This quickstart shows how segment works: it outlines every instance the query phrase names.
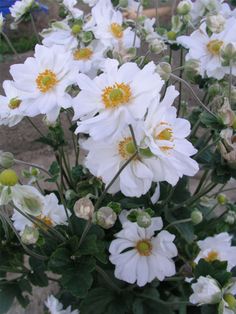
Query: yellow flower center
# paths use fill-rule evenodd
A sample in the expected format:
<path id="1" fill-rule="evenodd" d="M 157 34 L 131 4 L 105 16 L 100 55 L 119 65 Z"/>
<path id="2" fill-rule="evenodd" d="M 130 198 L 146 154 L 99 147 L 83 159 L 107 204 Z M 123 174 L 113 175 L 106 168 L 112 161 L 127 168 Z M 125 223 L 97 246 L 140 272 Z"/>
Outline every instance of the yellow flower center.
<path id="1" fill-rule="evenodd" d="M 13 186 L 17 184 L 19 179 L 15 171 L 11 169 L 7 169 L 3 171 L 0 174 L 0 184 L 7 186 Z"/>
<path id="2" fill-rule="evenodd" d="M 205 259 L 207 262 L 212 262 L 218 259 L 219 255 L 218 256 L 218 252 L 213 250 L 214 251 L 210 251 Z"/>
<path id="3" fill-rule="evenodd" d="M 216 40 L 212 40 L 207 44 L 207 48 L 208 50 L 211 54 L 216 56 L 219 55 L 220 49 L 223 44 L 223 41 L 222 41 L 215 39 Z"/>
<path id="4" fill-rule="evenodd" d="M 121 157 L 125 159 L 127 159 L 131 157 L 135 152 L 136 150 L 132 137 L 128 137 L 123 140 L 119 142 L 118 146 L 118 150 Z"/>
<path id="5" fill-rule="evenodd" d="M 105 87 L 102 94 L 102 100 L 105 105 L 106 108 L 114 108 L 129 102 L 129 101 L 131 97 L 131 90 L 129 85 L 124 83 L 116 83 L 112 86 Z"/>
<path id="6" fill-rule="evenodd" d="M 141 240 L 137 242 L 136 247 L 136 248 L 138 252 L 141 256 L 150 256 L 152 251 L 152 245 L 150 241 L 151 240 L 146 239 L 145 240 Z"/>
<path id="7" fill-rule="evenodd" d="M 8 106 L 9 108 L 15 110 L 13 109 L 17 109 L 20 105 L 22 101 L 18 98 L 16 97 L 14 98 L 12 98 L 9 103 Z"/>
<path id="8" fill-rule="evenodd" d="M 121 25 L 117 23 L 113 23 L 110 25 L 110 29 L 113 36 L 117 39 L 119 39 L 123 37 L 123 29 Z"/>
<path id="9" fill-rule="evenodd" d="M 55 73 L 48 69 L 43 72 L 39 74 L 36 80 L 36 83 L 39 90 L 43 93 L 45 93 L 52 89 L 58 82 L 57 78 Z"/>
<path id="10" fill-rule="evenodd" d="M 158 140 L 173 141 L 173 132 L 172 128 L 169 127 L 167 123 L 163 122 L 161 122 L 161 125 L 166 125 L 168 126 L 155 136 L 155 139 Z M 160 149 L 164 151 L 167 151 L 173 148 L 172 146 L 161 146 Z"/>
<path id="11" fill-rule="evenodd" d="M 53 223 L 50 217 L 41 215 L 40 215 L 36 217 L 49 227 L 52 227 L 53 225 Z M 45 226 L 41 226 L 43 227 L 47 228 Z"/>
<path id="12" fill-rule="evenodd" d="M 75 50 L 73 55 L 75 60 L 89 60 L 93 54 L 93 52 L 90 48 L 84 47 L 86 48 L 82 48 Z"/>

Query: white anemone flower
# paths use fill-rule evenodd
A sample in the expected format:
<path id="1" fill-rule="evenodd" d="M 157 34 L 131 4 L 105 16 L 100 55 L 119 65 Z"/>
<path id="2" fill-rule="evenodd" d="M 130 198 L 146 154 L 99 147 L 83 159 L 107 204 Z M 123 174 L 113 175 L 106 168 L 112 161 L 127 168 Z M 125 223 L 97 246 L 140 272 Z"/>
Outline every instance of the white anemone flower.
<path id="1" fill-rule="evenodd" d="M 100 66 L 105 60 L 104 55 L 106 48 L 101 42 L 97 40 L 93 40 L 90 44 L 86 46 L 81 44 L 82 45 L 78 48 L 73 50 L 72 52 L 73 60 L 74 60 L 79 71 L 86 74 L 90 77 L 95 77 Z"/>
<path id="2" fill-rule="evenodd" d="M 82 0 L 83 2 L 84 3 L 90 6 L 91 7 L 95 6 L 98 2 L 100 0 Z"/>
<path id="3" fill-rule="evenodd" d="M 174 243 L 175 236 L 167 231 L 165 230 L 160 231 L 156 236 L 155 231 L 161 230 L 163 226 L 162 218 L 152 218 L 152 224 L 147 228 L 142 228 L 137 225 L 137 223 L 127 222 L 123 223 L 123 229 L 115 235 L 117 239 L 112 241 L 109 250 L 110 254 L 110 260 L 115 266 L 115 277 L 126 282 L 133 284 L 136 282 L 138 286 L 143 286 L 156 278 L 161 281 L 163 281 L 165 277 L 173 276 L 176 272 L 175 268 L 175 264 L 172 258 L 178 255 L 177 249 Z"/>
<path id="4" fill-rule="evenodd" d="M 53 227 L 57 225 L 59 225 L 66 224 L 67 218 L 64 208 L 64 206 L 58 204 L 58 200 L 55 194 L 51 192 L 51 194 L 45 196 L 43 202 L 43 207 L 41 213 L 35 217 L 41 220 L 46 224 Z M 15 209 L 13 214 L 12 219 L 14 223 L 14 228 L 22 234 L 26 227 L 26 226 L 30 227 L 34 227 L 34 226 L 33 222 L 32 222 L 22 215 L 16 210 Z"/>
<path id="5" fill-rule="evenodd" d="M 153 181 L 157 182 L 166 181 L 172 185 L 174 185 L 178 182 L 179 178 L 185 175 L 192 176 L 196 174 L 199 169 L 197 162 L 190 158 L 190 156 L 194 155 L 197 151 L 186 138 L 190 133 L 190 123 L 185 119 L 177 118 L 176 109 L 172 104 L 178 93 L 173 86 L 168 88 L 165 96 L 161 103 L 153 105 L 149 108 L 148 113 L 144 122 L 144 131 L 146 136 L 141 146 L 145 151 L 150 152 L 149 157 L 144 159 L 144 162 L 153 173 Z"/>
<path id="6" fill-rule="evenodd" d="M 207 24 L 203 23 L 198 30 L 194 31 L 190 36 L 181 36 L 177 38 L 177 42 L 179 43 L 189 50 L 188 54 L 186 56 L 186 60 L 193 59 L 200 60 L 201 64 L 201 75 L 204 76 L 205 74 L 209 77 L 215 78 L 219 80 L 223 78 L 225 74 L 229 74 L 230 70 L 229 66 L 221 66 L 220 51 L 222 46 L 232 42 L 236 42 L 236 18 L 231 18 L 226 21 L 224 30 L 221 32 L 216 34 L 208 35 L 206 29 L 206 25 Z M 232 68 L 232 72 L 235 76 L 236 72 L 236 68 L 234 65 Z"/>
<path id="7" fill-rule="evenodd" d="M 14 22 L 19 22 L 20 19 L 27 13 L 29 13 L 33 6 L 37 5 L 36 4 L 35 0 L 20 0 L 22 1 L 17 1 L 9 8 L 11 15 L 14 19 Z"/>
<path id="8" fill-rule="evenodd" d="M 88 150 L 88 154 L 85 160 L 85 165 L 90 171 L 94 175 L 101 178 L 106 185 L 108 185 L 118 171 L 135 152 L 135 148 L 131 134 L 129 129 L 126 127 L 118 137 L 111 142 L 107 142 L 106 140 L 99 142 L 91 138 L 84 142 L 83 145 L 84 149 Z M 141 158 L 134 158 L 123 170 L 115 182 L 111 187 L 108 192 L 113 193 L 120 191 L 126 196 L 139 197 L 143 194 L 146 194 L 150 188 L 153 178 L 153 172 L 146 166 Z M 134 130 L 136 138 L 137 144 L 140 144 L 141 129 L 138 125 Z"/>
<path id="9" fill-rule="evenodd" d="M 0 34 L 3 30 L 4 20 L 5 20 L 1 12 L 0 15 Z"/>
<path id="10" fill-rule="evenodd" d="M 55 45 L 59 45 L 67 48 L 68 49 L 75 49 L 78 45 L 78 40 L 76 36 L 72 31 L 71 27 L 69 25 L 67 20 L 62 20 L 64 21 L 57 21 L 51 24 L 51 28 L 45 29 L 39 34 L 43 37 L 43 42 L 42 40 L 43 45 L 47 47 L 51 47 Z"/>
<path id="11" fill-rule="evenodd" d="M 83 11 L 82 11 L 74 6 L 78 5 L 77 4 L 77 0 L 63 0 L 63 3 L 62 3 L 68 12 L 74 19 L 78 19 L 82 17 L 83 15 Z"/>
<path id="12" fill-rule="evenodd" d="M 92 30 L 96 38 L 100 40 L 107 47 L 111 49 L 119 50 L 126 49 L 130 48 L 134 46 L 136 47 L 140 47 L 140 39 L 136 36 L 135 32 L 132 31 L 130 27 L 124 29 L 123 24 L 123 17 L 121 11 L 115 11 L 110 1 L 104 0 L 106 1 L 100 1 L 92 10 L 92 16 L 94 20 L 95 24 L 94 28 Z"/>
<path id="13" fill-rule="evenodd" d="M 128 124 L 133 123 L 135 119 L 141 119 L 145 116 L 147 109 L 154 100 L 160 98 L 160 91 L 163 85 L 163 82 L 160 77 L 155 71 L 155 66 L 153 61 L 146 65 L 143 69 L 139 69 L 136 63 L 128 62 L 118 68 L 118 61 L 109 59 L 104 63 L 104 73 L 96 77 L 92 80 L 87 76 L 83 74 L 79 74 L 77 78 L 77 82 L 81 90 L 77 97 L 73 98 L 73 107 L 75 112 L 74 119 L 84 119 L 78 123 L 77 133 L 81 132 L 88 133 L 96 140 L 107 138 L 111 140 Z"/>
<path id="14" fill-rule="evenodd" d="M 200 249 L 200 251 L 198 255 L 194 261 L 195 261 L 196 264 L 202 258 L 209 262 L 211 262 L 215 260 L 226 261 L 228 262 L 227 269 L 229 272 L 235 265 L 236 267 L 236 247 L 232 247 L 231 245 L 232 237 L 227 232 L 223 232 L 221 233 L 216 235 L 212 237 L 208 237 L 205 239 L 197 242 L 198 245 Z"/>
<path id="15" fill-rule="evenodd" d="M 206 277 L 200 276 L 197 281 L 197 282 L 192 284 L 191 287 L 194 293 L 190 296 L 189 301 L 193 304 L 201 305 L 208 304 L 214 304 L 219 303 L 222 297 L 222 294 L 221 289 L 218 284 L 216 280 L 209 276 Z"/>
<path id="16" fill-rule="evenodd" d="M 8 186 L 0 185 L 0 205 L 6 205 L 10 202 L 12 201 L 14 205 L 22 211 L 34 216 L 37 216 L 41 214 L 43 208 L 44 202 L 44 198 L 42 194 L 35 188 L 31 186 L 16 184 L 13 186 Z"/>
<path id="17" fill-rule="evenodd" d="M 40 114 L 46 114 L 49 121 L 53 122 L 57 119 L 61 108 L 69 108 L 71 105 L 72 98 L 66 91 L 67 87 L 75 82 L 75 78 L 77 71 L 73 64 L 70 52 L 66 52 L 62 47 L 56 46 L 49 48 L 37 44 L 34 57 L 27 58 L 24 64 L 11 65 L 10 72 L 15 82 L 14 84 L 19 92 L 19 96 L 22 101 L 21 107 L 27 116 L 34 116 Z"/>
<path id="18" fill-rule="evenodd" d="M 71 306 L 69 306 L 65 309 L 63 311 L 63 305 L 52 295 L 50 295 L 45 302 L 45 305 L 48 309 L 50 314 L 79 314 L 79 310 L 71 310 Z"/>
<path id="19" fill-rule="evenodd" d="M 1 102 L 0 111 L 0 124 L 7 125 L 11 127 L 16 125 L 17 124 L 24 118 L 24 114 L 22 110 L 21 109 L 21 105 L 22 101 L 19 97 L 19 91 L 15 88 L 14 83 L 13 81 L 8 81 L 8 80 L 3 82 L 3 88 L 5 93 L 5 97 L 0 95 L 0 104 Z"/>

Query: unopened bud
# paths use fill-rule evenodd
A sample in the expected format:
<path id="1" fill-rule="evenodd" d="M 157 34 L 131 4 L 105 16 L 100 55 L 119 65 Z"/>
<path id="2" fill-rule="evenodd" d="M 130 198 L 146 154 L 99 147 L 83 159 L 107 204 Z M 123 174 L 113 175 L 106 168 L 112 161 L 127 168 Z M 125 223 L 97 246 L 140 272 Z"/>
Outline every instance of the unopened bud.
<path id="1" fill-rule="evenodd" d="M 217 196 L 217 200 L 220 205 L 225 205 L 228 201 L 228 200 L 225 194 L 220 194 Z"/>
<path id="2" fill-rule="evenodd" d="M 170 32 L 167 32 L 167 36 L 168 40 L 173 41 L 175 41 L 177 36 L 176 32 L 172 31 L 168 31 Z"/>
<path id="3" fill-rule="evenodd" d="M 155 38 L 157 39 L 152 40 L 149 45 L 149 48 L 152 53 L 158 54 L 164 51 L 165 49 L 166 51 L 166 46 L 164 42 L 162 40 Z"/>
<path id="4" fill-rule="evenodd" d="M 211 32 L 215 33 L 219 33 L 223 31 L 224 29 L 225 24 L 226 20 L 225 19 L 221 14 L 216 14 L 218 15 L 211 15 L 207 16 L 206 21 L 207 26 L 210 30 Z"/>
<path id="5" fill-rule="evenodd" d="M 112 227 L 115 223 L 117 219 L 117 215 L 116 214 L 111 208 L 107 207 L 102 207 L 97 211 L 96 216 L 96 220 L 97 224 L 104 228 L 104 229 L 108 229 Z"/>
<path id="6" fill-rule="evenodd" d="M 3 171 L 0 174 L 0 184 L 7 186 L 13 186 L 17 184 L 19 179 L 15 171 L 11 169 L 7 169 Z"/>
<path id="7" fill-rule="evenodd" d="M 163 80 L 168 81 L 170 77 L 172 69 L 171 70 L 171 65 L 169 63 L 165 62 L 162 62 L 158 64 L 156 68 L 156 71 L 160 76 Z"/>
<path id="8" fill-rule="evenodd" d="M 138 226 L 143 228 L 147 228 L 151 225 L 152 221 L 151 216 L 146 212 L 140 212 L 137 217 L 137 222 Z"/>
<path id="9" fill-rule="evenodd" d="M 228 293 L 229 294 L 225 294 L 223 298 L 224 298 L 224 299 L 228 305 L 228 306 L 230 309 L 235 311 L 236 309 L 236 300 L 234 296 L 232 294 Z"/>
<path id="10" fill-rule="evenodd" d="M 230 210 L 225 214 L 224 219 L 224 220 L 227 224 L 232 225 L 235 223 L 236 219 L 236 212 L 235 212 L 231 210 Z"/>
<path id="11" fill-rule="evenodd" d="M 26 226 L 21 237 L 22 242 L 27 245 L 35 244 L 37 241 L 39 237 L 39 232 L 37 228 L 33 227 Z"/>
<path id="12" fill-rule="evenodd" d="M 70 201 L 71 200 L 75 198 L 77 194 L 76 194 L 74 190 L 70 189 L 66 191 L 65 196 L 66 200 Z"/>
<path id="13" fill-rule="evenodd" d="M 220 52 L 221 62 L 223 66 L 228 66 L 232 65 L 236 63 L 236 43 L 229 43 L 225 45 L 220 49 Z"/>
<path id="14" fill-rule="evenodd" d="M 202 222 L 203 218 L 203 217 L 202 213 L 198 210 L 194 210 L 191 214 L 191 219 L 193 224 L 196 225 Z"/>
<path id="15" fill-rule="evenodd" d="M 196 59 L 189 59 L 185 64 L 184 69 L 186 77 L 191 81 L 194 81 L 194 78 L 200 74 L 200 61 Z"/>
<path id="16" fill-rule="evenodd" d="M 80 33 L 82 28 L 81 29 L 81 25 L 77 24 L 73 25 L 71 29 L 73 34 L 76 35 Z"/>
<path id="17" fill-rule="evenodd" d="M 209 97 L 213 98 L 219 95 L 220 94 L 222 89 L 221 88 L 220 84 L 216 83 L 208 87 L 208 93 Z"/>
<path id="18" fill-rule="evenodd" d="M 82 42 L 86 44 L 92 41 L 93 39 L 93 33 L 89 31 L 87 32 L 83 32 L 81 40 L 82 40 Z"/>
<path id="19" fill-rule="evenodd" d="M 77 217 L 87 220 L 91 220 L 94 212 L 94 206 L 92 202 L 89 198 L 84 197 L 80 199 L 74 204 L 74 212 Z"/>
<path id="20" fill-rule="evenodd" d="M 4 168 L 9 168 L 13 166 L 14 162 L 14 157 L 12 153 L 8 152 L 0 152 L 0 166 L 2 166 Z"/>
<path id="21" fill-rule="evenodd" d="M 189 13 L 191 9 L 192 5 L 189 1 L 185 0 L 184 0 L 180 2 L 177 7 L 177 13 L 180 15 L 185 15 Z"/>

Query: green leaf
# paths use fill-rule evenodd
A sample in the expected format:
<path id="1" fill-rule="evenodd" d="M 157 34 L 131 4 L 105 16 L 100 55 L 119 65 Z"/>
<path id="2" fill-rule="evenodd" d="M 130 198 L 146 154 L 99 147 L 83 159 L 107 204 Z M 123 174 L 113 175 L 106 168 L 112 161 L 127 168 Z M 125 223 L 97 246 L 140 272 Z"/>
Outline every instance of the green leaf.
<path id="1" fill-rule="evenodd" d="M 51 256 L 48 265 L 49 269 L 56 273 L 62 273 L 66 270 L 65 269 L 73 266 L 73 263 L 72 263 L 70 251 L 65 248 L 58 248 Z"/>
<path id="2" fill-rule="evenodd" d="M 200 121 L 206 126 L 212 129 L 221 130 L 225 127 L 223 122 L 221 118 L 219 117 L 214 116 L 209 113 L 205 111 L 200 114 Z"/>
<path id="3" fill-rule="evenodd" d="M 6 284 L 6 285 L 1 286 L 0 291 L 0 313 L 2 314 L 7 312 L 10 308 L 13 302 L 16 295 L 17 289 L 15 285 L 10 284 Z"/>
<path id="4" fill-rule="evenodd" d="M 195 239 L 194 228 L 191 222 L 188 223 L 176 224 L 175 227 L 178 231 L 179 232 L 181 237 L 184 238 L 187 243 L 192 244 Z"/>
<path id="5" fill-rule="evenodd" d="M 31 267 L 31 271 L 28 275 L 28 278 L 34 286 L 37 286 L 44 287 L 48 285 L 48 281 L 47 276 L 45 272 L 46 270 L 46 266 L 44 262 L 33 257 L 30 257 L 29 262 L 29 263 Z"/>
<path id="6" fill-rule="evenodd" d="M 69 292 L 75 296 L 80 298 L 84 298 L 87 294 L 89 289 L 91 286 L 93 282 L 93 278 L 91 274 L 91 273 L 95 268 L 95 260 L 90 257 L 86 258 L 84 257 L 80 259 L 80 261 L 73 267 L 65 269 L 64 268 L 64 272 L 62 274 L 61 282 L 64 288 L 68 290 Z"/>

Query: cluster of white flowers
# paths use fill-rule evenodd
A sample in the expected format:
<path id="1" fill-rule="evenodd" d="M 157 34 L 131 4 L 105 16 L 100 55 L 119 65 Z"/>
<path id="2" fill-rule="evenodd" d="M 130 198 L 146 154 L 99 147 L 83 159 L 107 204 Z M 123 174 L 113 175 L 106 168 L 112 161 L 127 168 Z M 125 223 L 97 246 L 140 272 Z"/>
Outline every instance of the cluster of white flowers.
<path id="1" fill-rule="evenodd" d="M 71 306 L 69 306 L 65 309 L 63 309 L 63 305 L 59 302 L 57 298 L 56 298 L 52 295 L 50 295 L 45 302 L 45 306 L 46 306 L 50 314 L 79 314 L 79 311 L 77 310 L 71 310 Z"/>

